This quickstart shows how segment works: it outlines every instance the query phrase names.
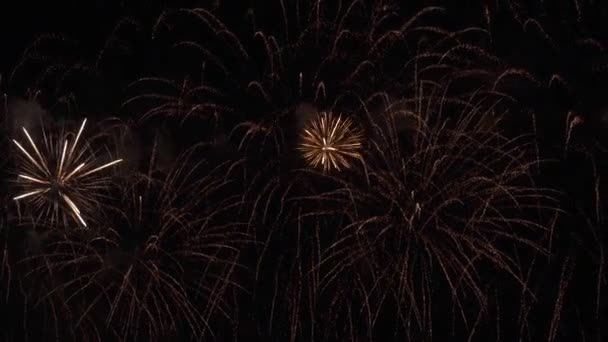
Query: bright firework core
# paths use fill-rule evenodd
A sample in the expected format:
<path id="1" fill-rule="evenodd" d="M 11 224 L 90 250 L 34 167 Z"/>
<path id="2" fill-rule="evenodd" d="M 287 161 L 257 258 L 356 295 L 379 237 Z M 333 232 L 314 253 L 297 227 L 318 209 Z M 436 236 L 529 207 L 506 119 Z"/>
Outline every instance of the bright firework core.
<path id="1" fill-rule="evenodd" d="M 330 113 L 321 112 L 313 119 L 308 122 L 301 137 L 301 141 L 298 147 L 307 163 L 313 167 L 321 167 L 325 173 L 334 169 L 339 171 L 350 167 L 353 159 L 362 160 L 360 152 L 361 148 L 362 133 L 353 123 L 350 118 L 343 118 L 339 115 L 334 115 Z"/>
<path id="2" fill-rule="evenodd" d="M 83 226 L 87 226 L 81 211 L 81 207 L 90 208 L 96 204 L 93 191 L 103 186 L 103 178 L 98 177 L 98 172 L 122 161 L 122 159 L 117 159 L 98 167 L 92 168 L 94 159 L 91 155 L 87 154 L 88 148 L 86 144 L 77 146 L 86 123 L 86 118 L 82 123 L 74 141 L 71 146 L 67 136 L 56 139 L 47 136 L 43 129 L 44 145 L 43 154 L 30 135 L 24 127 L 23 131 L 32 149 L 33 153 L 22 146 L 17 140 L 12 140 L 22 154 L 22 162 L 19 166 L 18 177 L 24 192 L 12 199 L 16 201 L 26 201 L 36 209 L 38 218 L 48 218 L 50 222 L 58 222 L 61 216 L 66 221 L 66 212 L 75 219 Z"/>

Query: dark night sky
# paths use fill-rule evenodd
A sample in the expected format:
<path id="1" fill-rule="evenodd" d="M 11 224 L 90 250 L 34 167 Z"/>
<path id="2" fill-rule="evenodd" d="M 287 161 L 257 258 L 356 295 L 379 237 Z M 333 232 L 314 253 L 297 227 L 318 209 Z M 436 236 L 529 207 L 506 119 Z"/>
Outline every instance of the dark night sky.
<path id="1" fill-rule="evenodd" d="M 484 264 L 476 276 L 491 280 L 483 291 L 491 291 L 486 315 L 499 318 L 482 322 L 475 340 L 493 341 L 497 330 L 513 328 L 500 341 L 510 341 L 521 327 L 521 341 L 606 341 L 605 326 L 608 322 L 607 282 L 605 271 L 606 224 L 608 189 L 605 183 L 608 178 L 608 24 L 608 3 L 578 0 L 537 1 L 501 0 L 462 0 L 404 1 L 397 12 L 406 17 L 426 5 L 442 4 L 447 10 L 440 23 L 444 29 L 456 31 L 471 27 L 482 27 L 485 31 L 458 36 L 458 49 L 464 58 L 446 61 L 456 66 L 449 70 L 469 76 L 438 77 L 438 83 L 449 81 L 453 88 L 445 87 L 445 93 L 465 101 L 481 93 L 493 99 L 504 96 L 496 105 L 496 111 L 509 113 L 499 131 L 509 138 L 528 134 L 540 153 L 541 164 L 531 169 L 530 176 L 538 187 L 546 187 L 556 190 L 557 206 L 562 212 L 552 222 L 550 256 L 523 252 L 513 247 L 511 258 L 518 266 L 528 261 L 536 267 L 528 274 L 532 291 L 539 295 L 529 303 L 533 317 L 520 327 L 519 296 L 515 301 L 510 298 L 521 294 L 517 285 L 502 285 L 503 275 Z M 267 65 L 255 59 L 264 56 L 264 50 L 252 48 L 257 41 L 248 37 L 242 39 L 253 63 L 237 65 L 230 51 L 221 51 L 229 68 L 236 64 L 236 81 L 223 79 L 223 74 L 213 67 L 188 74 L 188 68 L 203 64 L 184 57 L 182 65 L 180 55 L 167 52 L 172 32 L 163 31 L 155 42 L 148 38 L 152 25 L 164 10 L 202 6 L 203 0 L 72 0 L 42 1 L 34 0 L 6 1 L 0 5 L 0 73 L 3 77 L 0 88 L 14 98 L 26 98 L 24 81 L 7 82 L 5 75 L 10 74 L 25 50 L 41 35 L 52 33 L 74 40 L 74 49 L 69 52 L 76 61 L 92 61 L 118 22 L 126 18 L 133 19 L 142 29 L 127 39 L 131 51 L 115 63 L 111 58 L 88 83 L 68 84 L 65 88 L 74 87 L 82 109 L 95 120 L 103 121 L 110 113 L 135 126 L 133 135 L 137 141 L 121 152 L 133 155 L 139 154 L 133 164 L 151 159 L 161 165 L 148 175 L 167 171 L 162 168 L 176 160 L 174 152 L 187 150 L 203 135 L 205 143 L 214 142 L 207 155 L 211 163 L 247 154 L 236 148 L 240 142 L 232 130 L 240 122 L 249 121 L 266 124 L 257 133 L 281 126 L 287 131 L 300 126 L 303 119 L 287 116 L 311 107 L 311 90 L 300 98 L 292 84 L 301 70 L 288 65 L 285 79 L 278 81 L 269 77 Z M 314 256 L 317 248 L 311 240 L 335 237 L 325 231 L 326 236 L 305 235 L 301 243 L 300 231 L 294 234 L 295 221 L 283 220 L 286 211 L 291 215 L 299 209 L 284 209 L 283 204 L 302 199 L 291 193 L 302 195 L 314 190 L 333 191 L 340 183 L 331 179 L 315 182 L 309 174 L 297 174 L 292 170 L 303 164 L 291 149 L 296 137 L 287 137 L 282 142 L 288 151 L 275 154 L 271 139 L 251 140 L 262 146 L 246 158 L 243 175 L 219 195 L 199 200 L 204 207 L 248 185 L 246 194 L 239 193 L 234 197 L 250 200 L 251 193 L 260 193 L 258 200 L 268 202 L 264 210 L 260 209 L 256 201 L 242 205 L 234 216 L 240 219 L 248 209 L 252 211 L 250 223 L 269 212 L 276 215 L 276 221 L 260 223 L 260 227 L 272 232 L 265 241 L 267 231 L 263 230 L 258 241 L 242 251 L 243 269 L 235 272 L 235 281 L 246 283 L 247 292 L 226 294 L 228 306 L 236 319 L 228 323 L 214 316 L 209 323 L 217 324 L 221 341 L 234 332 L 233 341 L 288 341 L 292 326 L 292 306 L 305 305 L 290 299 L 301 294 L 306 301 L 306 285 L 301 285 L 298 270 L 300 260 Z M 126 97 L 138 94 L 126 86 L 139 77 L 157 76 L 177 79 L 176 84 L 184 89 L 205 81 L 221 90 L 218 96 L 210 91 L 211 103 L 237 109 L 220 122 L 212 120 L 216 112 L 183 124 L 173 118 L 137 122 L 135 112 L 148 108 L 148 103 L 123 106 Z M 280 7 L 266 7 L 260 2 L 276 0 L 220 0 L 221 6 L 216 12 L 229 27 L 239 34 L 249 29 L 244 19 L 245 9 L 254 4 L 259 11 L 260 26 L 274 31 L 283 24 L 275 13 Z M 384 303 L 377 313 L 379 322 L 369 334 L 362 329 L 355 332 L 360 341 L 418 340 L 412 336 L 399 326 L 394 303 L 378 299 L 372 290 L 367 299 Z M 337 294 L 335 299 L 322 297 L 319 307 L 331 306 L 329 312 L 314 319 L 334 324 L 325 326 L 325 340 L 332 340 L 330 334 L 349 331 L 350 324 L 364 326 L 365 321 L 346 322 L 343 313 L 361 309 L 355 305 L 352 309 L 347 299 L 339 302 Z M 471 326 L 464 324 L 433 306 L 433 313 L 443 317 L 435 324 L 434 341 L 466 339 Z M 384 91 L 397 98 L 391 77 L 403 70 L 383 70 L 379 69 L 369 79 L 348 89 L 348 82 L 327 82 L 328 93 L 336 89 L 358 90 L 380 85 Z M 361 278 L 372 264 L 356 265 L 341 281 L 345 286 L 339 289 L 342 296 L 357 295 L 354 284 L 368 282 L 370 288 L 381 282 L 380 271 L 371 278 Z M 250 80 L 262 74 L 261 83 L 268 86 L 271 101 L 266 102 L 252 95 Z M 374 195 L 383 187 L 364 181 L 359 173 L 346 174 L 346 183 L 364 187 Z M 361 215 L 370 215 L 377 211 L 398 211 L 391 206 L 378 201 L 361 208 Z M 305 67 L 316 68 L 314 51 L 308 56 L 295 48 L 294 59 Z M 14 307 L 21 309 L 19 298 L 0 303 L 0 318 Z M 432 289 L 438 292 L 434 300 L 441 303 L 451 301 L 446 285 Z M 268 248 L 269 264 L 263 267 L 255 262 L 262 244 Z M 346 59 L 319 74 L 342 77 L 340 67 L 348 64 Z M 281 300 L 275 298 L 288 298 L 278 313 L 271 312 L 276 321 L 273 330 L 268 328 L 269 314 Z M 136 245 L 145 239 L 135 234 L 125 234 L 125 245 Z M 341 199 L 326 205 L 339 211 L 349 206 L 350 200 Z M 189 340 L 187 332 L 173 334 L 162 332 L 156 337 Z M 253 291 L 254 270 L 261 267 L 261 285 Z M 14 240 L 27 239 L 20 235 L 14 239 L 3 233 L 7 238 L 0 241 L 8 246 L 17 246 Z M 20 341 L 19 333 L 0 334 L 1 339 Z M 332 218 L 322 223 L 328 226 L 341 225 L 343 218 Z M 185 106 L 195 107 L 200 98 L 193 96 L 184 101 Z M 354 44 L 353 60 L 367 55 Z M 396 247 L 389 240 L 378 254 L 386 257 L 382 252 Z M 16 281 L 9 280 L 6 287 L 18 294 Z M 463 302 L 465 308 L 476 300 L 472 292 Z M 309 341 L 307 330 L 293 341 Z M 307 312 L 298 317 L 306 325 L 311 319 Z M 405 120 L 398 123 L 406 131 L 413 125 Z M 308 209 L 317 208 L 316 200 L 302 205 Z M 396 201 L 407 201 L 409 193 L 396 196 Z M 470 208 L 461 208 L 449 213 L 458 216 Z M 434 35 L 429 33 L 421 39 L 425 45 Z M 37 321 L 40 312 L 33 310 L 31 321 Z M 453 43 L 447 39 L 439 44 L 440 49 Z M 155 151 L 148 154 L 138 152 L 152 146 Z M 10 174 L 1 160 L 2 175 Z M 491 241 L 502 248 L 503 241 L 497 238 Z M 441 273 L 436 270 L 428 276 L 441 278 Z M 400 62 L 400 54 L 386 64 Z M 43 335 L 48 327 L 41 324 L 39 333 Z M 259 180 L 251 175 L 259 171 L 263 176 Z M 96 308 L 94 314 L 103 315 L 103 308 Z M 429 28 L 437 24 L 437 19 L 429 20 Z M 490 12 L 491 22 L 487 21 L 484 11 Z M 414 51 L 413 45 L 406 48 L 397 51 Z M 210 42 L 210 49 L 223 45 Z M 320 101 L 319 108 L 333 101 Z M 155 92 L 156 88 L 145 88 L 141 91 Z M 112 254 L 107 259 L 123 260 Z M 580 6 L 581 14 L 576 14 L 576 3 Z M 288 193 L 294 198 L 284 203 Z M 520 239 L 527 242 L 528 235 L 523 234 Z M 258 297 L 253 299 L 247 296 L 255 292 Z M 232 219 L 229 213 L 221 222 Z M 408 90 L 403 93 L 410 96 L 415 92 Z M 294 181 L 293 189 L 285 183 Z M 350 55 L 346 49 L 340 57 Z M 206 1 L 206 6 L 219 1 Z M 157 143 L 161 152 L 156 156 Z M 314 341 L 324 341 L 324 337 L 319 337 Z M 480 109 L 488 104 L 480 102 Z M 209 34 L 204 29 L 199 35 Z M 388 192 L 399 187 L 388 187 Z M 46 94 L 53 97 L 52 89 Z M 105 324 L 102 318 L 97 324 Z M 59 56 L 65 51 L 56 51 Z M 188 265 L 193 270 L 198 266 Z M 0 284 L 4 284 L 0 273 Z"/>

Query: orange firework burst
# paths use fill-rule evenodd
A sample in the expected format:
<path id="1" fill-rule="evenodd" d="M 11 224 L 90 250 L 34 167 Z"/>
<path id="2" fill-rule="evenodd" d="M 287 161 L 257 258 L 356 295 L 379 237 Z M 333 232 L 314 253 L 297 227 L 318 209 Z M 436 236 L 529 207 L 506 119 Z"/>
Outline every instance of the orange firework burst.
<path id="1" fill-rule="evenodd" d="M 122 159 L 114 160 L 100 166 L 95 167 L 94 156 L 87 144 L 78 145 L 80 139 L 86 123 L 86 118 L 82 123 L 71 145 L 68 139 L 70 134 L 58 138 L 48 137 L 43 129 L 44 145 L 42 151 L 36 144 L 26 129 L 22 128 L 33 152 L 27 150 L 21 143 L 13 139 L 14 143 L 21 153 L 21 160 L 18 171 L 18 180 L 23 192 L 12 199 L 16 201 L 26 200 L 38 213 L 37 218 L 47 218 L 49 223 L 67 222 L 67 217 L 71 216 L 83 226 L 87 226 L 81 211 L 85 208 L 89 209 L 97 204 L 95 197 L 95 191 L 103 187 L 105 179 L 98 177 L 98 172 L 122 161 Z"/>
<path id="2" fill-rule="evenodd" d="M 303 157 L 310 166 L 315 167 L 321 167 L 325 173 L 335 169 L 339 171 L 343 168 L 350 168 L 352 159 L 362 159 L 360 152 L 362 145 L 362 133 L 349 118 L 344 119 L 340 115 L 334 116 L 330 113 L 321 112 L 312 120 L 307 125 L 304 129 L 298 149 L 303 153 Z"/>

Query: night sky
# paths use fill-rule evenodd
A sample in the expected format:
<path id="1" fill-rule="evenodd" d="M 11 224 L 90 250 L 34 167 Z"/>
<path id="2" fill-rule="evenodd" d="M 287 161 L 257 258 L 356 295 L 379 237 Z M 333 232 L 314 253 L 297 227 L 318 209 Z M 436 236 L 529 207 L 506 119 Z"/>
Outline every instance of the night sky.
<path id="1" fill-rule="evenodd" d="M 0 155 L 0 341 L 606 341 L 608 316 L 606 264 L 608 176 L 608 2 L 588 0 L 414 0 L 234 0 L 24 1 L 0 5 Z"/>

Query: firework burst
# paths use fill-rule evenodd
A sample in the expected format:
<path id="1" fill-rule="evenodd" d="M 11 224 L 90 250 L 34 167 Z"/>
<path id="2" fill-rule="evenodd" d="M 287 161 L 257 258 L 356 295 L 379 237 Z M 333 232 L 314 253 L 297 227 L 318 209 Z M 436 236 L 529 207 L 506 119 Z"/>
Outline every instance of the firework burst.
<path id="1" fill-rule="evenodd" d="M 309 165 L 315 168 L 322 167 L 324 172 L 328 172 L 334 169 L 338 171 L 351 167 L 351 159 L 361 159 L 360 151 L 362 146 L 362 134 L 359 129 L 354 126 L 354 124 L 350 118 L 344 118 L 340 115 L 335 116 L 331 113 L 322 112 L 312 119 L 304 129 L 298 149 L 302 152 L 303 157 Z"/>
<path id="2" fill-rule="evenodd" d="M 506 273 L 529 295 L 528 282 L 529 263 L 513 258 L 505 246 L 541 254 L 548 253 L 544 241 L 549 228 L 542 223 L 556 212 L 553 192 L 535 187 L 530 180 L 531 168 L 536 162 L 531 144 L 525 143 L 524 137 L 508 138 L 497 133 L 498 127 L 491 111 L 479 111 L 471 104 L 457 110 L 465 112 L 449 118 L 447 100 L 439 98 L 409 110 L 409 103 L 422 103 L 417 100 L 399 104 L 391 103 L 377 116 L 369 114 L 374 130 L 364 156 L 366 162 L 359 179 L 347 180 L 332 177 L 339 185 L 335 189 L 311 198 L 323 204 L 318 214 L 323 216 L 332 211 L 345 214 L 346 220 L 338 231 L 333 243 L 322 254 L 318 268 L 320 292 L 343 292 L 344 313 L 349 320 L 366 322 L 367 331 L 374 331 L 382 314 L 400 318 L 401 325 L 394 329 L 414 340 L 429 337 L 437 321 L 434 315 L 438 298 L 451 298 L 455 318 L 462 323 L 454 334 L 472 334 L 481 317 L 487 314 L 489 297 L 487 289 L 492 280 L 484 276 L 486 267 Z M 357 295 L 360 301 L 358 315 L 348 317 Z"/>
<path id="3" fill-rule="evenodd" d="M 108 179 L 99 175 L 101 171 L 119 163 L 123 160 L 117 159 L 101 165 L 96 163 L 95 156 L 90 150 L 89 146 L 86 142 L 79 144 L 87 121 L 85 118 L 72 142 L 69 141 L 72 134 L 66 134 L 61 137 L 48 136 L 43 128 L 43 146 L 38 146 L 25 127 L 21 128 L 29 145 L 29 150 L 21 143 L 12 139 L 19 152 L 18 178 L 17 182 L 22 192 L 12 199 L 18 202 L 25 202 L 35 211 L 36 221 L 43 219 L 48 223 L 55 224 L 61 222 L 67 225 L 68 217 L 75 219 L 81 226 L 88 227 L 84 218 L 91 209 L 98 205 L 95 193 L 104 188 Z"/>
<path id="4" fill-rule="evenodd" d="M 235 197 L 226 195 L 231 167 L 235 165 L 222 164 L 202 175 L 201 162 L 189 162 L 182 158 L 177 161 L 177 167 L 164 174 L 138 174 L 118 182 L 113 188 L 118 191 L 112 206 L 101 214 L 104 220 L 96 220 L 90 229 L 55 235 L 42 252 L 29 258 L 32 268 L 29 276 L 38 283 L 46 284 L 39 302 L 50 308 L 58 307 L 70 318 L 68 327 L 77 337 L 100 341 L 108 339 L 158 341 L 178 339 L 188 336 L 202 339 L 204 335 L 213 335 L 211 321 L 216 319 L 215 313 L 230 315 L 223 295 L 234 283 L 230 277 L 237 266 L 238 249 L 235 247 L 245 239 L 234 228 L 239 225 L 218 223 L 216 218 L 221 217 L 235 207 Z M 210 203 L 211 197 L 219 192 L 223 195 L 220 200 Z"/>

